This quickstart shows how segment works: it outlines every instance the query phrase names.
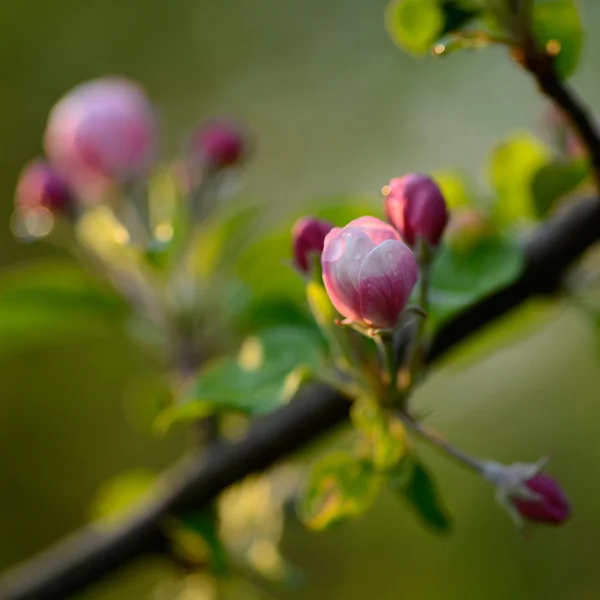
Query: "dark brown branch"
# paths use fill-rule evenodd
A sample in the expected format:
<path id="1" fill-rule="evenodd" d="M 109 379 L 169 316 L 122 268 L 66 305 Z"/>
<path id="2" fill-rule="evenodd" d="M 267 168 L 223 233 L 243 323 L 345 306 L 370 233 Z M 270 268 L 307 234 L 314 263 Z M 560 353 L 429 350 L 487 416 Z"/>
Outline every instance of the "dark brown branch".
<path id="1" fill-rule="evenodd" d="M 73 595 L 136 559 L 165 550 L 168 543 L 162 532 L 165 518 L 207 505 L 224 489 L 254 472 L 261 471 L 306 445 L 345 420 L 348 414 L 349 402 L 325 387 L 303 391 L 295 401 L 256 423 L 242 441 L 229 445 L 219 444 L 201 457 L 189 457 L 166 474 L 151 503 L 129 521 L 112 531 L 86 528 L 6 575 L 0 582 L 0 600 L 59 600 Z M 473 333 L 481 329 L 533 296 L 552 292 L 559 283 L 567 267 L 600 237 L 600 203 L 594 198 L 581 203 L 541 228 L 526 249 L 526 267 L 518 280 L 472 306 L 445 326 L 435 339 L 427 356 L 431 363 Z M 553 71 L 550 58 L 536 52 L 525 57 L 524 64 L 533 74 L 542 90 L 563 109 L 589 150 L 596 177 L 600 181 L 600 141 L 588 116 L 570 91 L 564 87 Z"/>

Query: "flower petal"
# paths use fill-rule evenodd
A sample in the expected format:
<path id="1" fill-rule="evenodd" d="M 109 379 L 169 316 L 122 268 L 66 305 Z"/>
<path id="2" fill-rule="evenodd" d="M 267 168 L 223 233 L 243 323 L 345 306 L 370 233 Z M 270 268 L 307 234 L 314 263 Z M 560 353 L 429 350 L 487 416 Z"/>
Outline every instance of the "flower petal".
<path id="1" fill-rule="evenodd" d="M 403 242 L 396 240 L 389 240 L 384 242 L 371 251 L 363 261 L 359 275 L 359 291 L 362 320 L 373 327 L 382 328 L 391 328 L 396 325 L 412 291 L 417 281 L 418 275 L 417 262 L 412 252 Z"/>
<path id="2" fill-rule="evenodd" d="M 347 226 L 361 229 L 364 233 L 368 235 L 375 245 L 378 245 L 387 240 L 396 240 L 401 241 L 401 238 L 398 232 L 390 225 L 375 217 L 369 216 L 363 216 L 350 222 Z"/>
<path id="3" fill-rule="evenodd" d="M 375 246 L 368 235 L 360 230 L 352 227 L 346 227 L 342 229 L 335 228 L 326 236 L 322 256 L 323 280 L 328 294 L 334 306 L 343 316 L 355 321 L 361 321 L 360 304 L 358 289 L 359 272 L 364 259 Z"/>

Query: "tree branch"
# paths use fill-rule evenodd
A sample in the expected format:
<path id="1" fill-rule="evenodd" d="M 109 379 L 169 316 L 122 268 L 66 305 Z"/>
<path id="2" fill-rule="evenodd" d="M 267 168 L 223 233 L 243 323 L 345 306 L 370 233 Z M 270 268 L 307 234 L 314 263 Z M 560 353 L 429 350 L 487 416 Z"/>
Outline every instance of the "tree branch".
<path id="1" fill-rule="evenodd" d="M 112 530 L 87 527 L 7 574 L 0 582 L 0 600 L 59 600 L 77 593 L 134 560 L 155 553 L 165 552 L 169 543 L 163 531 L 166 518 L 205 506 L 226 488 L 250 474 L 267 468 L 343 422 L 348 416 L 349 402 L 324 386 L 302 391 L 296 400 L 254 424 L 245 438 L 233 444 L 221 443 L 200 456 L 189 456 L 166 474 L 158 486 L 151 502 L 128 521 Z M 431 363 L 469 336 L 494 321 L 533 296 L 551 293 L 556 289 L 566 269 L 590 246 L 600 238 L 600 203 L 594 198 L 582 202 L 541 228 L 526 248 L 526 265 L 522 274 L 516 281 L 472 306 L 443 327 L 430 347 L 427 359 Z M 589 150 L 596 178 L 600 182 L 600 139 L 584 109 L 569 90 L 559 81 L 546 55 L 537 54 L 525 57 L 524 64 L 533 74 L 543 92 L 550 96 L 565 112 Z"/>

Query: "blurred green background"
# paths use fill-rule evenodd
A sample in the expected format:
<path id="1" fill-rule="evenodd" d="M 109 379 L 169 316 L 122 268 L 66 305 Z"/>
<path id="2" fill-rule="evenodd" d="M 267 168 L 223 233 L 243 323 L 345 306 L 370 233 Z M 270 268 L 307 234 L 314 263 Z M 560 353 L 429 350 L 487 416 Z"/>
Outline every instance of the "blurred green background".
<path id="1" fill-rule="evenodd" d="M 0 266 L 9 267 L 60 253 L 44 244 L 26 245 L 14 241 L 8 227 L 15 181 L 23 162 L 37 155 L 48 109 L 71 86 L 99 75 L 121 73 L 141 81 L 160 107 L 165 131 L 165 155 L 173 155 L 190 127 L 209 114 L 235 114 L 255 132 L 258 150 L 248 169 L 242 196 L 263 202 L 274 215 L 286 214 L 305 202 L 349 193 L 376 192 L 392 175 L 457 166 L 482 183 L 486 155 L 493 143 L 514 129 L 540 127 L 543 104 L 532 84 L 498 49 L 435 60 L 413 60 L 394 47 L 383 29 L 384 0 L 223 1 L 164 0 L 5 0 L 0 5 L 0 195 Z M 588 600 L 600 598 L 600 476 L 598 440 L 600 363 L 592 328 L 579 313 L 566 308 L 557 310 L 540 331 L 478 363 L 459 369 L 443 365 L 415 398 L 420 407 L 431 412 L 430 422 L 473 453 L 501 460 L 534 460 L 549 451 L 553 456 L 552 471 L 563 483 L 574 503 L 574 518 L 560 530 L 539 530 L 532 541 L 523 542 L 484 484 L 437 457 L 431 457 L 456 520 L 456 532 L 443 540 L 423 531 L 403 507 L 385 496 L 362 521 L 324 534 L 309 534 L 290 521 L 283 543 L 285 554 L 307 574 L 307 584 L 290 598 L 361 598 Z M 105 479 L 129 468 L 161 469 L 171 463 L 184 447 L 178 433 L 159 439 L 131 420 L 131 403 L 140 382 L 157 367 L 116 328 L 86 340 L 56 339 L 52 344 L 0 355 L 0 568 L 20 561 L 86 521 L 91 498 Z M 144 599 L 169 567 L 152 562 L 128 569 L 85 596 L 95 600 Z M 573 82 L 592 108 L 600 106 L 599 39 L 592 34 L 600 22 L 600 3 L 581 1 L 587 33 L 584 61 Z"/>

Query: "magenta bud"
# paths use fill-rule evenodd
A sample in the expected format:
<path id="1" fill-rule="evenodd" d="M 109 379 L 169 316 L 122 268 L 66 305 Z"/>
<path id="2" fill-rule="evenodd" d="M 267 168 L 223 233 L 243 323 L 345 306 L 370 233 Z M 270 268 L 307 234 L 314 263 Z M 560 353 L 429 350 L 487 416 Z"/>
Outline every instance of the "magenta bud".
<path id="1" fill-rule="evenodd" d="M 45 136 L 46 151 L 51 160 L 69 179 L 79 186 L 84 186 L 101 179 L 125 181 L 141 176 L 154 162 L 157 154 L 158 139 L 156 114 L 142 88 L 130 80 L 119 77 L 109 77 L 88 82 L 75 87 L 58 102 L 50 113 Z"/>
<path id="2" fill-rule="evenodd" d="M 69 213 L 72 207 L 73 198 L 66 181 L 49 163 L 42 159 L 37 159 L 27 164 L 21 172 L 16 189 L 15 203 L 18 208 L 29 210 L 43 207 L 55 213 Z"/>
<path id="3" fill-rule="evenodd" d="M 565 521 L 570 515 L 571 509 L 567 498 L 558 482 L 546 474 L 539 473 L 524 482 L 524 486 L 532 493 L 523 495 L 516 494 L 511 497 L 511 502 L 522 517 L 530 521 L 554 525 L 558 525 Z"/>
<path id="4" fill-rule="evenodd" d="M 378 329 L 389 329 L 397 325 L 418 277 L 417 263 L 412 251 L 402 242 L 398 233 L 393 227 L 374 217 L 366 216 L 352 221 L 344 228 L 333 228 L 326 237 L 322 256 L 323 280 L 328 294 L 335 308 L 347 319 Z"/>
<path id="5" fill-rule="evenodd" d="M 304 273 L 308 274 L 311 269 L 311 255 L 321 256 L 326 235 L 331 231 L 333 225 L 329 222 L 312 217 L 303 217 L 294 224 L 292 232 L 294 261 L 298 269 Z"/>
<path id="6" fill-rule="evenodd" d="M 439 188 L 431 178 L 425 175 L 417 174 L 409 174 L 399 178 L 392 179 L 386 189 L 385 208 L 388 220 L 400 233 L 407 244 L 414 247 L 418 239 L 422 239 L 432 246 L 437 246 L 444 231 L 448 218 L 448 212 L 444 198 Z"/>
<path id="7" fill-rule="evenodd" d="M 241 127 L 232 121 L 217 119 L 206 122 L 192 135 L 191 146 L 191 152 L 211 167 L 216 169 L 234 166 L 244 160 L 248 151 L 248 137 Z"/>

